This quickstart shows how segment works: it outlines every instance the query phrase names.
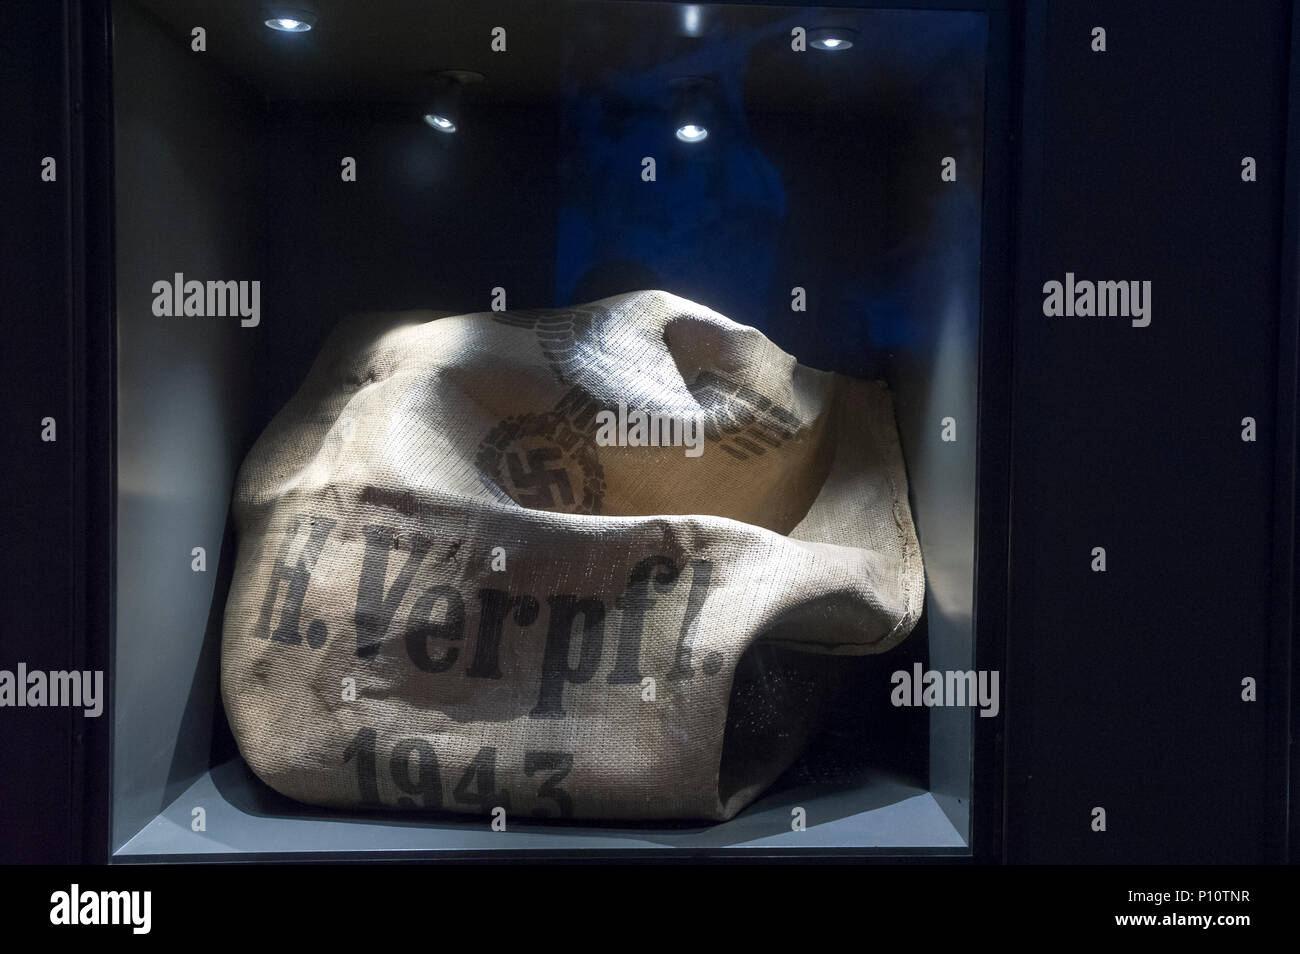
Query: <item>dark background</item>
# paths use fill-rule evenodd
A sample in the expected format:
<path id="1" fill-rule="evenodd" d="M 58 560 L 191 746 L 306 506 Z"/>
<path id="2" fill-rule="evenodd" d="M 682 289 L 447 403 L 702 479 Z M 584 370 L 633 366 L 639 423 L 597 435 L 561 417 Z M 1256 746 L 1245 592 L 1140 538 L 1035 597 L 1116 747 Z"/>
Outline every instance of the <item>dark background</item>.
<path id="1" fill-rule="evenodd" d="M 1290 300 L 1290 381 L 1279 382 L 1280 256 L 1286 174 L 1300 174 L 1295 140 L 1285 151 L 1289 16 L 1286 4 L 1199 2 L 1054 4 L 1029 8 L 1014 358 L 1010 637 L 1007 680 L 1014 687 L 1008 729 L 1007 854 L 1023 861 L 1255 862 L 1282 858 L 1280 735 L 1288 701 L 1286 594 L 1290 569 L 1273 548 L 1290 507 L 1275 470 L 1282 455 L 1294 462 L 1294 299 Z M 1041 315 L 1041 282 L 1075 275 L 1149 278 L 1153 284 L 1153 319 L 1146 329 L 1115 320 L 1046 319 Z M 1108 832 L 1094 834 L 1087 824 L 1093 806 L 1106 807 Z M 1260 164 L 1258 182 L 1242 182 L 1239 162 L 1249 154 Z M 1091 27 L 1107 27 L 1108 53 L 1089 51 Z M 1239 701 L 1244 676 L 1258 679 L 1259 703 Z M 1088 570 L 1093 546 L 1107 548 L 1108 572 Z M 1257 443 L 1239 439 L 1244 416 L 1258 421 Z M 1294 230 L 1294 194 L 1286 207 Z"/>
<path id="2" fill-rule="evenodd" d="M 73 573 L 79 491 L 74 465 L 77 425 L 72 418 L 73 295 L 70 285 L 71 131 L 64 63 L 64 15 L 58 3 L 0 5 L 0 87 L 12 105 L 0 143 L 4 171 L 0 192 L 0 258 L 4 271 L 0 364 L 5 384 L 0 419 L 10 442 L 4 455 L 3 544 L 0 548 L 0 654 L 10 671 L 22 659 L 34 668 L 68 669 L 74 666 L 80 592 Z M 6 709 L 0 725 L 0 800 L 3 810 L 0 859 L 69 863 L 80 855 L 80 835 L 74 789 L 74 737 L 81 717 L 69 709 Z M 58 182 L 39 183 L 39 162 L 46 155 L 58 159 Z M 58 443 L 40 442 L 40 420 L 48 415 L 57 418 Z"/>
<path id="3" fill-rule="evenodd" d="M 1030 3 L 1008 7 L 1016 35 L 1010 155 L 1015 225 L 1011 351 L 1003 357 L 1011 397 L 1011 502 L 1004 710 L 1005 806 L 1002 856 L 1013 862 L 1259 862 L 1285 859 L 1293 621 L 1297 222 L 1300 164 L 1297 26 L 1290 3 Z M 96 144 L 80 123 L 81 94 L 67 94 L 69 67 L 83 62 L 80 4 L 21 3 L 0 6 L 0 63 L 7 103 L 2 186 L 4 424 L 9 440 L 0 555 L 0 667 L 89 668 L 103 648 L 87 644 L 103 558 L 92 544 L 103 510 L 93 466 L 109 409 L 88 402 L 111 342 L 80 317 L 94 310 L 95 249 L 84 244 L 108 183 L 75 159 Z M 2 710 L 0 719 L 0 861 L 80 860 L 86 825 L 103 811 L 102 780 L 81 771 L 83 719 L 69 710 Z M 1152 280 L 1152 326 L 1138 330 L 1122 320 L 1048 319 L 1041 314 L 1042 283 L 1069 271 L 1083 278 Z M 562 298 L 576 284 L 538 248 L 536 294 Z M 59 183 L 37 183 L 39 157 L 60 157 Z M 48 414 L 59 418 L 59 443 L 40 443 L 39 420 Z M 1258 182 L 1242 183 L 1239 160 L 1248 154 L 1258 161 Z M 1258 678 L 1260 702 L 1240 702 L 1242 677 Z M 1108 573 L 1088 570 L 1093 546 L 1107 547 Z M 1108 52 L 1088 49 L 1093 26 L 1107 28 Z M 1241 417 L 1258 421 L 1257 442 L 1240 441 Z M 1106 808 L 1108 831 L 1090 830 L 1092 807 Z M 274 251 L 291 261 L 303 242 Z"/>

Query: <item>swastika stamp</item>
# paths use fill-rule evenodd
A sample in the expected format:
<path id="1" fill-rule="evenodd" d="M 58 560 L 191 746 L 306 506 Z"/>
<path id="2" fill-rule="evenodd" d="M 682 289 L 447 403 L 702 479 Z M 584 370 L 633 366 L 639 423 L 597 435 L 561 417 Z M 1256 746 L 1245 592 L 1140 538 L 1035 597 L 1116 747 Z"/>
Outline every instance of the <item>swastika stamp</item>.
<path id="1" fill-rule="evenodd" d="M 481 442 L 476 461 L 484 485 L 496 495 L 527 508 L 557 512 L 596 515 L 600 513 L 605 491 L 604 475 L 596 454 L 596 447 L 590 435 L 571 425 L 566 414 L 558 410 L 540 414 L 523 414 L 507 418 L 494 427 Z"/>

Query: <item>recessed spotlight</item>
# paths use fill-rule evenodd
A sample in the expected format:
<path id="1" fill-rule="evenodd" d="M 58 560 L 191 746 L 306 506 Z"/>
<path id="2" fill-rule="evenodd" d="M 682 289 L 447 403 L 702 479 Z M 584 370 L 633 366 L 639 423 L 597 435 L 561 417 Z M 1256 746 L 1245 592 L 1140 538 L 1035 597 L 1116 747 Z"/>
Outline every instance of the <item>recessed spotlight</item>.
<path id="1" fill-rule="evenodd" d="M 456 133 L 464 118 L 462 114 L 462 94 L 466 86 L 483 82 L 485 78 L 482 73 L 461 69 L 443 69 L 432 71 L 432 88 L 426 100 L 420 107 L 423 111 L 423 121 L 432 128 L 443 133 Z"/>
<path id="2" fill-rule="evenodd" d="M 725 127 L 719 126 L 718 93 L 716 81 L 710 76 L 684 76 L 670 80 L 670 87 L 675 91 L 671 115 L 671 125 L 678 140 L 685 143 L 699 143 Z"/>
<path id="3" fill-rule="evenodd" d="M 853 41 L 856 36 L 856 32 L 849 29 L 833 28 L 820 28 L 810 31 L 808 35 L 811 46 L 816 49 L 826 51 L 841 51 L 849 49 L 853 46 Z"/>
<path id="4" fill-rule="evenodd" d="M 297 10 L 273 9 L 263 11 L 264 22 L 267 27 L 278 32 L 298 33 L 310 31 L 316 23 L 316 16 L 310 12 Z"/>
<path id="5" fill-rule="evenodd" d="M 702 14 L 700 6 L 696 4 L 687 4 L 682 7 L 682 30 L 685 35 L 692 37 L 700 37 L 702 30 Z"/>

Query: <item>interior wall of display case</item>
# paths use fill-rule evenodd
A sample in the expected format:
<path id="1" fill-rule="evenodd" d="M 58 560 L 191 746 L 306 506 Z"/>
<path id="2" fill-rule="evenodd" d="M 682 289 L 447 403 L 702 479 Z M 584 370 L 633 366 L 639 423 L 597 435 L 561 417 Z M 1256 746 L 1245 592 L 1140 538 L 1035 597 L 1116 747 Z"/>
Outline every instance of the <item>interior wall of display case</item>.
<path id="1" fill-rule="evenodd" d="M 252 373 L 260 344 L 254 332 L 226 319 L 164 318 L 153 315 L 154 283 L 182 275 L 250 280 L 264 279 L 264 188 L 261 110 L 253 90 L 188 50 L 185 43 L 133 3 L 114 5 L 117 319 L 118 341 L 117 587 L 113 684 L 113 839 L 118 845 L 150 821 L 209 765 L 206 741 L 216 707 L 222 591 L 217 573 L 235 471 L 252 437 L 251 419 L 258 400 Z M 203 547 L 206 573 L 192 570 L 195 547 Z"/>
<path id="2" fill-rule="evenodd" d="M 556 186 L 556 105 L 484 106 L 452 136 L 435 133 L 420 121 L 420 110 L 411 104 L 278 101 L 267 105 L 264 142 L 267 180 L 276 183 L 265 208 L 269 223 L 268 261 L 275 265 L 267 285 L 269 315 L 261 363 L 265 410 L 274 412 L 297 388 L 325 338 L 339 320 L 351 312 L 422 309 L 468 312 L 489 310 L 493 287 L 505 287 L 509 307 L 541 307 L 552 301 Z M 341 158 L 357 160 L 356 182 L 341 180 Z"/>
<path id="3" fill-rule="evenodd" d="M 986 17 L 973 12 L 837 11 L 861 38 L 851 53 L 787 56 L 789 29 L 822 14 L 782 7 L 705 7 L 714 29 L 693 53 L 666 55 L 679 7 L 662 4 L 575 4 L 518 36 L 551 31 L 543 84 L 489 80 L 466 94 L 467 123 L 452 137 L 430 130 L 382 71 L 287 80 L 264 65 L 283 50 L 230 25 L 256 18 L 256 4 L 229 4 L 213 20 L 208 54 L 192 52 L 186 35 L 195 5 L 116 0 L 114 16 L 117 193 L 118 515 L 114 688 L 112 851 L 122 859 L 261 852 L 289 856 L 326 852 L 812 847 L 965 853 L 971 834 L 972 708 L 894 708 L 890 673 L 916 664 L 955 671 L 973 667 L 976 472 Z M 911 638 L 885 656 L 845 661 L 835 715 L 824 736 L 772 791 L 733 821 L 719 825 L 607 826 L 513 822 L 507 842 L 474 819 L 338 812 L 295 804 L 261 784 L 235 754 L 218 697 L 220 627 L 233 543 L 227 516 L 235 471 L 259 431 L 296 388 L 333 324 L 350 311 L 420 308 L 487 311 L 493 287 L 505 287 L 510 307 L 555 307 L 649 286 L 677 293 L 759 329 L 806 365 L 891 384 L 927 578 L 925 613 Z M 151 286 L 176 274 L 262 281 L 261 323 L 154 316 Z M 672 139 L 662 90 L 675 74 L 717 75 L 714 140 L 695 154 Z M 410 51 L 412 33 L 431 7 L 390 2 L 390 31 L 352 25 L 361 45 Z M 808 807 L 809 831 L 790 832 L 790 806 Z M 659 155 L 657 181 L 641 179 L 642 157 Z M 486 5 L 545 20 L 534 4 Z M 356 182 L 341 180 L 342 158 L 356 159 Z M 206 571 L 194 572 L 192 549 L 205 547 Z M 791 310 L 794 287 L 804 289 L 807 311 Z M 192 831 L 192 809 L 205 810 L 206 831 Z M 943 440 L 945 418 L 954 421 L 956 440 Z M 467 36 L 490 20 L 475 11 Z"/>

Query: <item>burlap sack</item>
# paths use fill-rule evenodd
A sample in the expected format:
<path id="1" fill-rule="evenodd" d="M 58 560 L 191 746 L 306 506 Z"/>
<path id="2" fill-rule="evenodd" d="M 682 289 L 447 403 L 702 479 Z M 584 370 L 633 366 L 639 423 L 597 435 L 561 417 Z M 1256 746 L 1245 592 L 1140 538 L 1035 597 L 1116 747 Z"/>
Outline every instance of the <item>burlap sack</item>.
<path id="1" fill-rule="evenodd" d="M 221 692 L 242 755 L 264 782 L 293 799 L 330 806 L 389 806 L 587 818 L 728 819 L 771 783 L 796 757 L 809 707 L 806 694 L 764 699 L 762 680 L 732 687 L 743 653 L 771 644 L 823 655 L 860 655 L 888 650 L 909 634 L 922 608 L 923 572 L 889 394 L 884 386 L 805 368 L 755 330 L 664 292 L 639 292 L 572 309 L 455 315 L 427 312 L 360 315 L 334 332 L 298 393 L 272 422 L 243 463 L 234 498 L 239 552 L 224 619 Z M 689 457 L 685 446 L 601 446 L 621 402 L 625 410 L 704 422 L 702 453 Z M 642 438 L 633 418 L 626 443 Z"/>

